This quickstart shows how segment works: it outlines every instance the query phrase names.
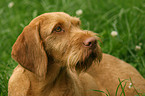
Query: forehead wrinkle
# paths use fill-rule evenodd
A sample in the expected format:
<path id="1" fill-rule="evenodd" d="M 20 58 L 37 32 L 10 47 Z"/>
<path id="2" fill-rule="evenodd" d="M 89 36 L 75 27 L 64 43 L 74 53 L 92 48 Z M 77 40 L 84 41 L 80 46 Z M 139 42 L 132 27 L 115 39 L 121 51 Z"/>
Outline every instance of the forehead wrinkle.
<path id="1" fill-rule="evenodd" d="M 66 16 L 62 16 L 64 15 L 60 16 L 57 18 L 56 19 L 57 24 L 61 24 L 65 27 L 69 28 L 71 26 L 71 22 L 70 17 Z"/>
<path id="2" fill-rule="evenodd" d="M 53 20 L 58 23 L 68 25 L 68 24 L 70 20 L 70 16 L 65 14 L 53 14 L 54 16 L 53 15 Z"/>
<path id="3" fill-rule="evenodd" d="M 58 17 L 56 18 L 61 20 L 59 21 L 68 22 L 74 25 L 79 24 L 81 23 L 80 19 L 76 17 L 73 17 L 67 14 L 63 13 L 62 13 L 55 14 L 55 17 Z"/>
<path id="4" fill-rule="evenodd" d="M 54 12 L 56 13 L 51 13 L 45 14 L 49 19 L 50 22 L 57 22 L 58 25 L 59 23 L 64 25 L 65 26 L 69 28 L 71 25 L 71 24 L 75 25 L 79 22 L 81 21 L 79 19 L 75 17 L 71 17 L 71 16 L 65 13 L 61 12 Z"/>

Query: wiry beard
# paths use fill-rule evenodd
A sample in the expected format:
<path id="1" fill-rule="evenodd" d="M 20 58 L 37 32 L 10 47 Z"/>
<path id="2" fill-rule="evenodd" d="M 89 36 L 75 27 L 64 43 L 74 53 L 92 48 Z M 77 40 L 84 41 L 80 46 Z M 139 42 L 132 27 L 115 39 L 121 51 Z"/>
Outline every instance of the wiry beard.
<path id="1" fill-rule="evenodd" d="M 93 50 L 89 49 L 87 49 L 76 51 L 78 50 L 73 50 L 71 51 L 69 57 L 68 55 L 67 63 L 67 67 L 71 69 L 73 71 L 79 71 L 77 72 L 85 71 L 91 66 L 93 62 L 99 62 L 101 58 L 101 53 L 99 49 L 97 48 Z"/>

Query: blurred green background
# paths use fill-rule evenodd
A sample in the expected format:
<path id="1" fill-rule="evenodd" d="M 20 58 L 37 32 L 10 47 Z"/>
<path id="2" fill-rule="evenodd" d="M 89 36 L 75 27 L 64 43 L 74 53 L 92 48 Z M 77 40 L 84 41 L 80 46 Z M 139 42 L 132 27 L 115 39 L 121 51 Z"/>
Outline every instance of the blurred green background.
<path id="1" fill-rule="evenodd" d="M 11 52 L 12 46 L 20 33 L 21 33 L 24 27 L 34 18 L 39 15 L 47 12 L 51 12 L 62 11 L 67 13 L 73 16 L 76 16 L 80 18 L 82 22 L 82 26 L 81 27 L 86 30 L 90 30 L 95 32 L 99 34 L 103 43 L 101 43 L 101 45 L 103 52 L 108 53 L 121 59 L 129 63 L 133 66 L 145 77 L 145 0 L 11 0 L 1 0 L 0 3 L 0 95 L 3 96 L 7 96 L 7 92 L 8 80 L 10 77 L 14 68 L 18 65 L 17 64 L 11 57 Z M 112 30 L 118 33 L 114 36 L 111 35 Z M 77 10 L 81 10 L 83 14 L 76 14 Z"/>

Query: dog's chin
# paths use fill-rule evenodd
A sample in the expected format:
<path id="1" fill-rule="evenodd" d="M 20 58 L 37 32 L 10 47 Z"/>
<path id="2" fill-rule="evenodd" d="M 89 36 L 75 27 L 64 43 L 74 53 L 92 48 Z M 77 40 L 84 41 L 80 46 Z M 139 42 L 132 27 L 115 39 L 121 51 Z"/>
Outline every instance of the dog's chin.
<path id="1" fill-rule="evenodd" d="M 97 52 L 96 52 L 92 50 L 87 50 L 86 52 L 88 53 L 84 53 L 81 60 L 78 61 L 75 67 L 76 70 L 79 71 L 86 71 L 92 64 L 96 59 L 97 57 Z"/>
<path id="2" fill-rule="evenodd" d="M 70 54 L 68 55 L 67 62 L 67 67 L 71 69 L 73 71 L 82 72 L 80 71 L 85 71 L 94 63 L 92 62 L 97 62 L 99 63 L 101 59 L 102 56 L 101 51 L 99 47 L 94 47 L 96 48 L 82 48 L 82 50 L 77 50 L 79 51 L 75 50 L 71 50 Z"/>

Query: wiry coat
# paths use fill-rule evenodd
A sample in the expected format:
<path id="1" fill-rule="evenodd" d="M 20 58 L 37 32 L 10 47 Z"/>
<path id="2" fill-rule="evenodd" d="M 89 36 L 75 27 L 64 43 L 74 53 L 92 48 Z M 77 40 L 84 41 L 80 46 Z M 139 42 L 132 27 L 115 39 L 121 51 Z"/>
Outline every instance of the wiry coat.
<path id="1" fill-rule="evenodd" d="M 72 17 L 65 13 L 59 12 L 53 13 L 46 13 L 37 17 L 31 21 L 29 25 L 25 27 L 23 31 L 18 38 L 13 46 L 12 51 L 12 56 L 19 64 L 15 69 L 9 81 L 8 92 L 8 96 L 104 96 L 105 94 L 91 90 L 101 90 L 107 93 L 106 88 L 110 92 L 111 96 L 114 96 L 116 89 L 119 84 L 118 78 L 122 80 L 131 78 L 134 87 L 128 88 L 130 82 L 129 80 L 121 84 L 126 84 L 125 90 L 126 96 L 132 96 L 136 94 L 136 90 L 139 92 L 145 92 L 145 81 L 143 77 L 137 72 L 137 70 L 130 65 L 112 56 L 102 53 L 97 41 L 99 39 L 96 34 L 90 31 L 80 29 L 80 21 L 78 18 Z M 121 88 L 119 88 L 118 93 L 119 95 L 121 92 Z"/>

